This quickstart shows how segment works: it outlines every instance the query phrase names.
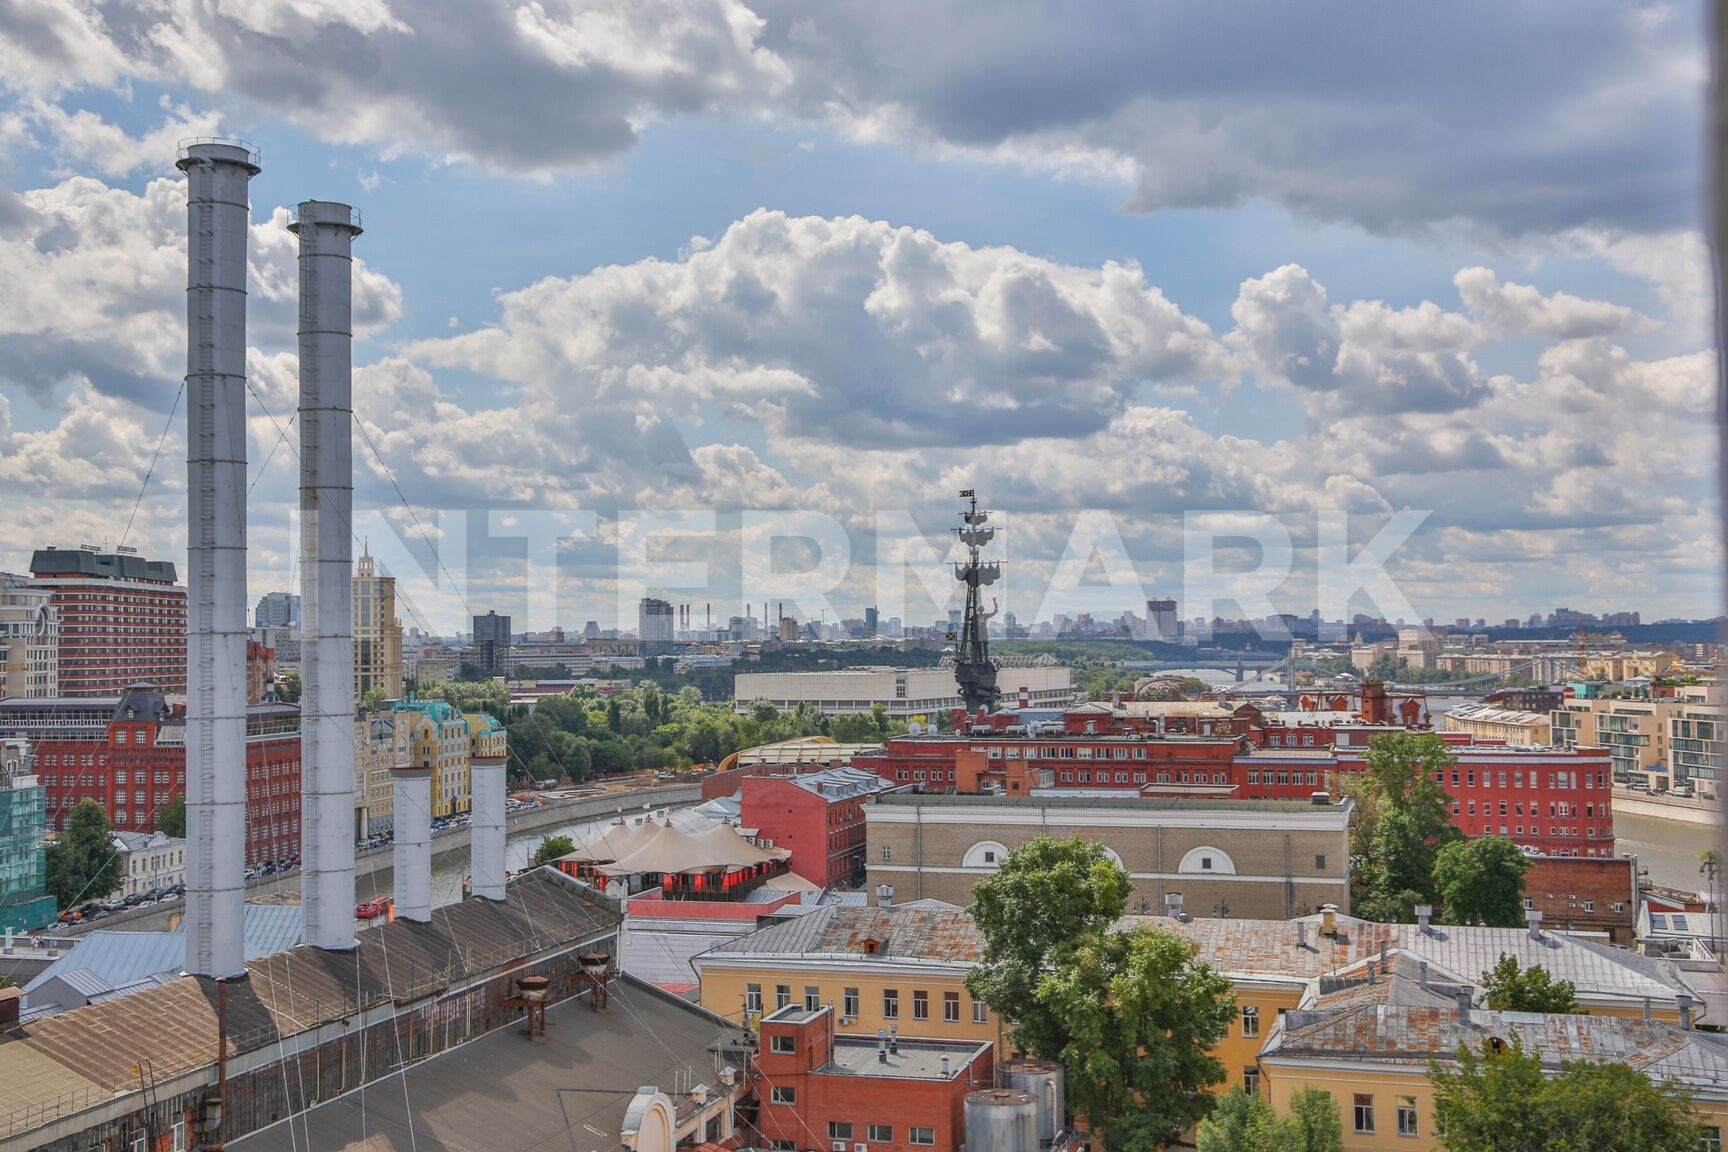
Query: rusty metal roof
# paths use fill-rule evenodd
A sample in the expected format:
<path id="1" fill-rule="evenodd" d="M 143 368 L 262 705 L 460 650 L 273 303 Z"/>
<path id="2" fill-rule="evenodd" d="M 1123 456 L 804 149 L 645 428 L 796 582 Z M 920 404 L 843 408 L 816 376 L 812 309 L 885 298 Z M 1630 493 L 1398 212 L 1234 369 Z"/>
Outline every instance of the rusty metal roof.
<path id="1" fill-rule="evenodd" d="M 1551 1069 L 1572 1061 L 1620 1061 L 1657 1078 L 1673 1078 L 1718 1098 L 1728 1098 L 1728 1039 L 1655 1020 L 1621 1017 L 1510 1012 L 1380 1004 L 1364 1004 L 1345 1007 L 1287 1013 L 1261 1051 L 1261 1059 L 1336 1059 L 1361 1062 L 1425 1066 L 1432 1057 L 1447 1058 L 1465 1044 L 1475 1047 L 1496 1038 L 1509 1043 L 1515 1038 Z"/>
<path id="2" fill-rule="evenodd" d="M 887 960 L 911 960 L 972 965 L 982 958 L 984 941 L 970 914 L 962 909 L 902 906 L 889 909 L 874 907 L 829 907 L 733 940 L 699 955 L 695 961 L 733 957 L 875 956 Z M 875 941 L 875 952 L 868 951 L 869 941 Z"/>
<path id="3" fill-rule="evenodd" d="M 279 1039 L 352 1014 L 359 1007 L 420 997 L 513 961 L 567 943 L 614 932 L 618 918 L 609 908 L 591 902 L 573 883 L 545 868 L 510 881 L 506 903 L 474 898 L 436 910 L 429 924 L 400 920 L 360 931 L 356 950 L 339 954 L 302 946 L 247 963 L 247 977 L 223 988 L 230 1056 L 276 1043 Z M 146 1063 L 158 1081 L 213 1064 L 217 1058 L 217 981 L 184 975 L 156 987 L 27 1023 L 0 1041 L 0 1136 L 23 1130 L 20 1117 L 54 1110 L 71 1085 L 92 1099 L 138 1089 L 138 1065 Z M 66 1071 L 59 1085 L 36 1074 L 47 1059 Z"/>

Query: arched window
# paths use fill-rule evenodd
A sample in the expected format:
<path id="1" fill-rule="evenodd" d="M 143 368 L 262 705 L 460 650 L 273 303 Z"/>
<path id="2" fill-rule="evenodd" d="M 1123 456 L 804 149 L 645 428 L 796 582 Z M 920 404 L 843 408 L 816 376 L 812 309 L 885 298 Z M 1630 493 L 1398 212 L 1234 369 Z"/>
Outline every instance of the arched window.
<path id="1" fill-rule="evenodd" d="M 963 866 L 970 868 L 998 868 L 1005 859 L 1009 850 L 999 842 L 987 840 L 976 843 L 967 850 L 963 859 Z"/>
<path id="2" fill-rule="evenodd" d="M 1181 860 L 1178 871 L 1183 874 L 1212 875 L 1234 875 L 1236 871 L 1232 860 L 1228 854 L 1219 849 L 1209 846 L 1202 846 L 1190 850 Z"/>

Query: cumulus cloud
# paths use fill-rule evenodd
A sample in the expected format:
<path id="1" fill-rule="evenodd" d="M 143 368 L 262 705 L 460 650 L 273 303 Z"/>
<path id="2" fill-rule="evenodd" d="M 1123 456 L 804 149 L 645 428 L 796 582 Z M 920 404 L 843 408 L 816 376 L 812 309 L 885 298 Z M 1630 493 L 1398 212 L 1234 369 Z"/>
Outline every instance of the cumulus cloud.
<path id="1" fill-rule="evenodd" d="M 459 367 L 520 383 L 531 395 L 646 412 L 741 416 L 762 421 L 783 437 L 833 438 L 878 444 L 1007 443 L 1021 438 L 1086 434 L 1107 422 L 1140 387 L 1217 376 L 1227 370 L 1227 356 L 1204 323 L 1183 314 L 1135 265 L 1070 266 L 1005 248 L 978 248 L 939 240 L 926 232 L 858 218 L 822 219 L 759 210 L 734 224 L 714 242 L 695 246 L 679 259 L 605 268 L 571 279 L 550 278 L 502 297 L 502 316 L 496 327 L 414 345 L 409 355 L 436 365 Z"/>
<path id="2" fill-rule="evenodd" d="M 160 178 L 134 193 L 88 177 L 73 177 L 53 186 L 22 193 L 12 227 L 0 227 L 0 380 L 47 399 L 64 380 L 85 379 L 98 391 L 127 397 L 165 410 L 184 369 L 185 187 L 180 179 Z M 249 337 L 263 346 L 292 347 L 297 320 L 297 256 L 286 209 L 278 209 L 251 227 Z M 377 330 L 401 313 L 400 287 L 359 260 L 355 272 L 355 315 L 359 331 Z"/>
<path id="3" fill-rule="evenodd" d="M 1494 328 L 1562 340 L 1583 337 L 1650 331 L 1656 323 L 1632 308 L 1605 301 L 1584 299 L 1562 291 L 1546 296 L 1533 286 L 1501 281 L 1493 270 L 1483 266 L 1461 269 L 1453 278 L 1465 307 Z"/>
<path id="4" fill-rule="evenodd" d="M 1393 308 L 1380 301 L 1358 301 L 1328 307 L 1325 290 L 1300 265 L 1286 265 L 1263 277 L 1245 280 L 1231 311 L 1237 325 L 1226 338 L 1262 381 L 1296 387 L 1307 395 L 1313 414 L 1448 412 L 1474 405 L 1488 389 L 1470 353 L 1483 336 L 1471 319 L 1425 301 L 1413 307 Z"/>

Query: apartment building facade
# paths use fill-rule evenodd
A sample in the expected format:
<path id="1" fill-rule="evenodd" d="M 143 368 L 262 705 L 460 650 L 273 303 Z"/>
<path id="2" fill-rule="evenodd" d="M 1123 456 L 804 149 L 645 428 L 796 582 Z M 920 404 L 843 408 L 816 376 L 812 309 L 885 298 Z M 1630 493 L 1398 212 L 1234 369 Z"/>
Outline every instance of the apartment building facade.
<path id="1" fill-rule="evenodd" d="M 356 701 L 362 701 L 375 690 L 386 699 L 399 699 L 404 693 L 403 629 L 396 613 L 395 578 L 378 573 L 375 560 L 364 548 L 356 562 L 353 580 L 353 619 Z"/>
<path id="2" fill-rule="evenodd" d="M 0 572 L 0 699 L 8 697 L 44 698 L 58 695 L 59 617 L 52 604 L 52 591 L 35 585 L 27 576 Z"/>
<path id="3" fill-rule="evenodd" d="M 91 549 L 49 548 L 35 551 L 31 563 L 32 584 L 50 593 L 50 604 L 59 620 L 57 690 L 63 696 L 115 697 L 134 683 L 149 682 L 168 692 L 184 694 L 186 683 L 187 594 L 171 562 L 147 560 L 131 552 L 102 553 Z"/>

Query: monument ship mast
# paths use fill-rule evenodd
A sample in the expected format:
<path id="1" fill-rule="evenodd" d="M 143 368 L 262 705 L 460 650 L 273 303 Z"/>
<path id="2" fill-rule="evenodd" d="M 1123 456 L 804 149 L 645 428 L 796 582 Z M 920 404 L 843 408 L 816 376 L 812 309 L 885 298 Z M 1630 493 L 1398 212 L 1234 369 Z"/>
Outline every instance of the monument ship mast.
<path id="1" fill-rule="evenodd" d="M 980 588 L 997 582 L 1001 575 L 1001 563 L 981 561 L 980 552 L 993 538 L 996 529 L 988 525 L 989 512 L 980 510 L 974 490 L 968 489 L 959 494 L 970 503 L 960 514 L 962 525 L 954 530 L 967 551 L 967 560 L 955 564 L 955 577 L 966 586 L 966 599 L 961 633 L 956 654 L 956 678 L 960 696 L 969 716 L 976 716 L 979 710 L 993 708 L 999 697 L 997 682 L 998 667 L 989 657 L 987 623 L 995 613 L 995 601 L 990 612 L 983 611 Z"/>

